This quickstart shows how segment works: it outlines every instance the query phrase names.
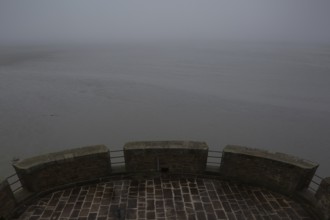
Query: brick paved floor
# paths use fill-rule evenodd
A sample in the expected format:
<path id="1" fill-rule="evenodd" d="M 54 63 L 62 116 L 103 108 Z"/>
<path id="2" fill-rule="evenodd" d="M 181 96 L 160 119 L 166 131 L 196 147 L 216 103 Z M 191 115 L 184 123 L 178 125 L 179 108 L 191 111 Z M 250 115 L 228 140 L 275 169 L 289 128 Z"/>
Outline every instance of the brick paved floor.
<path id="1" fill-rule="evenodd" d="M 120 219 L 196 219 L 200 220 L 207 219 L 211 220 L 216 219 L 231 219 L 235 220 L 248 219 L 281 219 L 286 220 L 291 219 L 298 220 L 303 219 L 305 220 L 312 219 L 300 205 L 285 196 L 259 188 L 243 185 L 239 185 L 218 180 L 195 178 L 170 178 L 163 177 L 159 178 L 149 179 L 139 181 L 133 180 L 110 181 L 97 184 L 58 191 L 42 198 L 32 205 L 18 218 L 23 220 L 28 219 L 32 220 L 37 219 L 49 219 L 53 220 L 57 219 L 88 220 L 97 219 L 101 220 Z"/>

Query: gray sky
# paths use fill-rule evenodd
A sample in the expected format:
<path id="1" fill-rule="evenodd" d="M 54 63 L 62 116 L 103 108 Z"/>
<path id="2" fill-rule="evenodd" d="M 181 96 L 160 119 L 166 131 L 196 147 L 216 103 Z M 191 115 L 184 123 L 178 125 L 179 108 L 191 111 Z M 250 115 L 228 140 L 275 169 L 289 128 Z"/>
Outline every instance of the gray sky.
<path id="1" fill-rule="evenodd" d="M 35 42 L 99 42 L 117 40 L 161 40 L 165 39 L 206 40 L 228 39 L 233 40 L 305 41 L 330 42 L 330 0 L 198 0 L 82 0 L 0 0 L 0 43 Z"/>

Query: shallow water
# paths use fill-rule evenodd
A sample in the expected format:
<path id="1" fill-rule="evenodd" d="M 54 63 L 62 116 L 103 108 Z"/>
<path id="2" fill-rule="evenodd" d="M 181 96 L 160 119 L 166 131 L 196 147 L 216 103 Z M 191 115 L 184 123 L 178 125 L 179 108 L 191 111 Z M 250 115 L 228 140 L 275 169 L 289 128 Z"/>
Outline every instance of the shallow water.
<path id="1" fill-rule="evenodd" d="M 120 149 L 125 142 L 139 140 L 195 140 L 206 141 L 212 149 L 221 149 L 227 144 L 236 144 L 293 154 L 320 163 L 319 174 L 324 176 L 329 175 L 330 160 L 328 160 L 330 137 L 330 47 L 323 45 L 283 45 L 218 43 L 201 45 L 155 44 L 136 45 L 132 44 L 82 48 L 74 47 L 3 47 L 0 51 L 0 176 L 6 176 L 13 172 L 10 162 L 14 157 L 24 158 L 30 156 L 69 148 L 102 143 L 113 149 Z"/>

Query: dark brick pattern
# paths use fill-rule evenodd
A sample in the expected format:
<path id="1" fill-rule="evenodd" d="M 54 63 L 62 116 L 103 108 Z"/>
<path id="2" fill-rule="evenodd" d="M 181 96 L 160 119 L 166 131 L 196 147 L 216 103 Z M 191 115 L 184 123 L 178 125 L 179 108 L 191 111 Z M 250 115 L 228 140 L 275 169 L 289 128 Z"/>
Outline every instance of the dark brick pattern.
<path id="1" fill-rule="evenodd" d="M 163 220 L 167 219 L 208 220 L 218 219 L 243 220 L 249 219 L 254 220 L 269 220 L 278 219 L 287 220 L 291 219 L 298 220 L 313 220 L 300 205 L 289 198 L 282 195 L 259 188 L 226 182 L 226 181 L 193 177 L 188 178 L 173 176 L 163 176 L 163 177 L 139 180 L 124 180 L 110 181 L 92 185 L 73 188 L 55 192 L 47 196 L 42 198 L 33 204 L 23 213 L 19 219 L 24 220 L 44 219 L 59 220 L 65 219 L 80 220 L 88 220 L 97 219 L 101 220 L 122 219 L 154 219 Z"/>

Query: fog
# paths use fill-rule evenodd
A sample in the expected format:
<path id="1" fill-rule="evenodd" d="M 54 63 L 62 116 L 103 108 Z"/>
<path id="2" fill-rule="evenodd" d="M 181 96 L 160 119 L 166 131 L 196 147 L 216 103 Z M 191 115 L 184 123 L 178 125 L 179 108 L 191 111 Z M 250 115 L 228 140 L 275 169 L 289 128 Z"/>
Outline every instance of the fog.
<path id="1" fill-rule="evenodd" d="M 121 149 L 125 142 L 144 140 L 189 140 L 206 141 L 211 149 L 221 150 L 227 144 L 237 144 L 296 155 L 320 163 L 320 175 L 329 175 L 330 111 L 330 0 L 209 0 L 205 1 L 185 0 L 137 0 L 133 1 L 87 0 L 0 0 L 0 177 L 12 174 L 11 160 L 15 157 L 22 158 L 69 148 L 103 143 L 111 149 Z"/>
<path id="2" fill-rule="evenodd" d="M 188 0 L 170 0 L 166 1 L 154 0 L 118 1 L 98 0 L 94 1 L 84 0 L 73 0 L 69 1 L 63 0 L 54 1 L 36 0 L 23 1 L 15 0 L 0 0 L 0 43 L 4 44 L 27 43 L 97 43 L 127 41 L 148 41 L 171 40 L 198 41 L 203 40 L 260 41 L 311 42 L 327 42 L 330 38 L 330 29 L 329 25 L 330 17 L 330 1 L 326 0 L 313 1 L 309 0 L 252 0 L 248 1 L 242 0 L 210 0 L 206 1 Z"/>

